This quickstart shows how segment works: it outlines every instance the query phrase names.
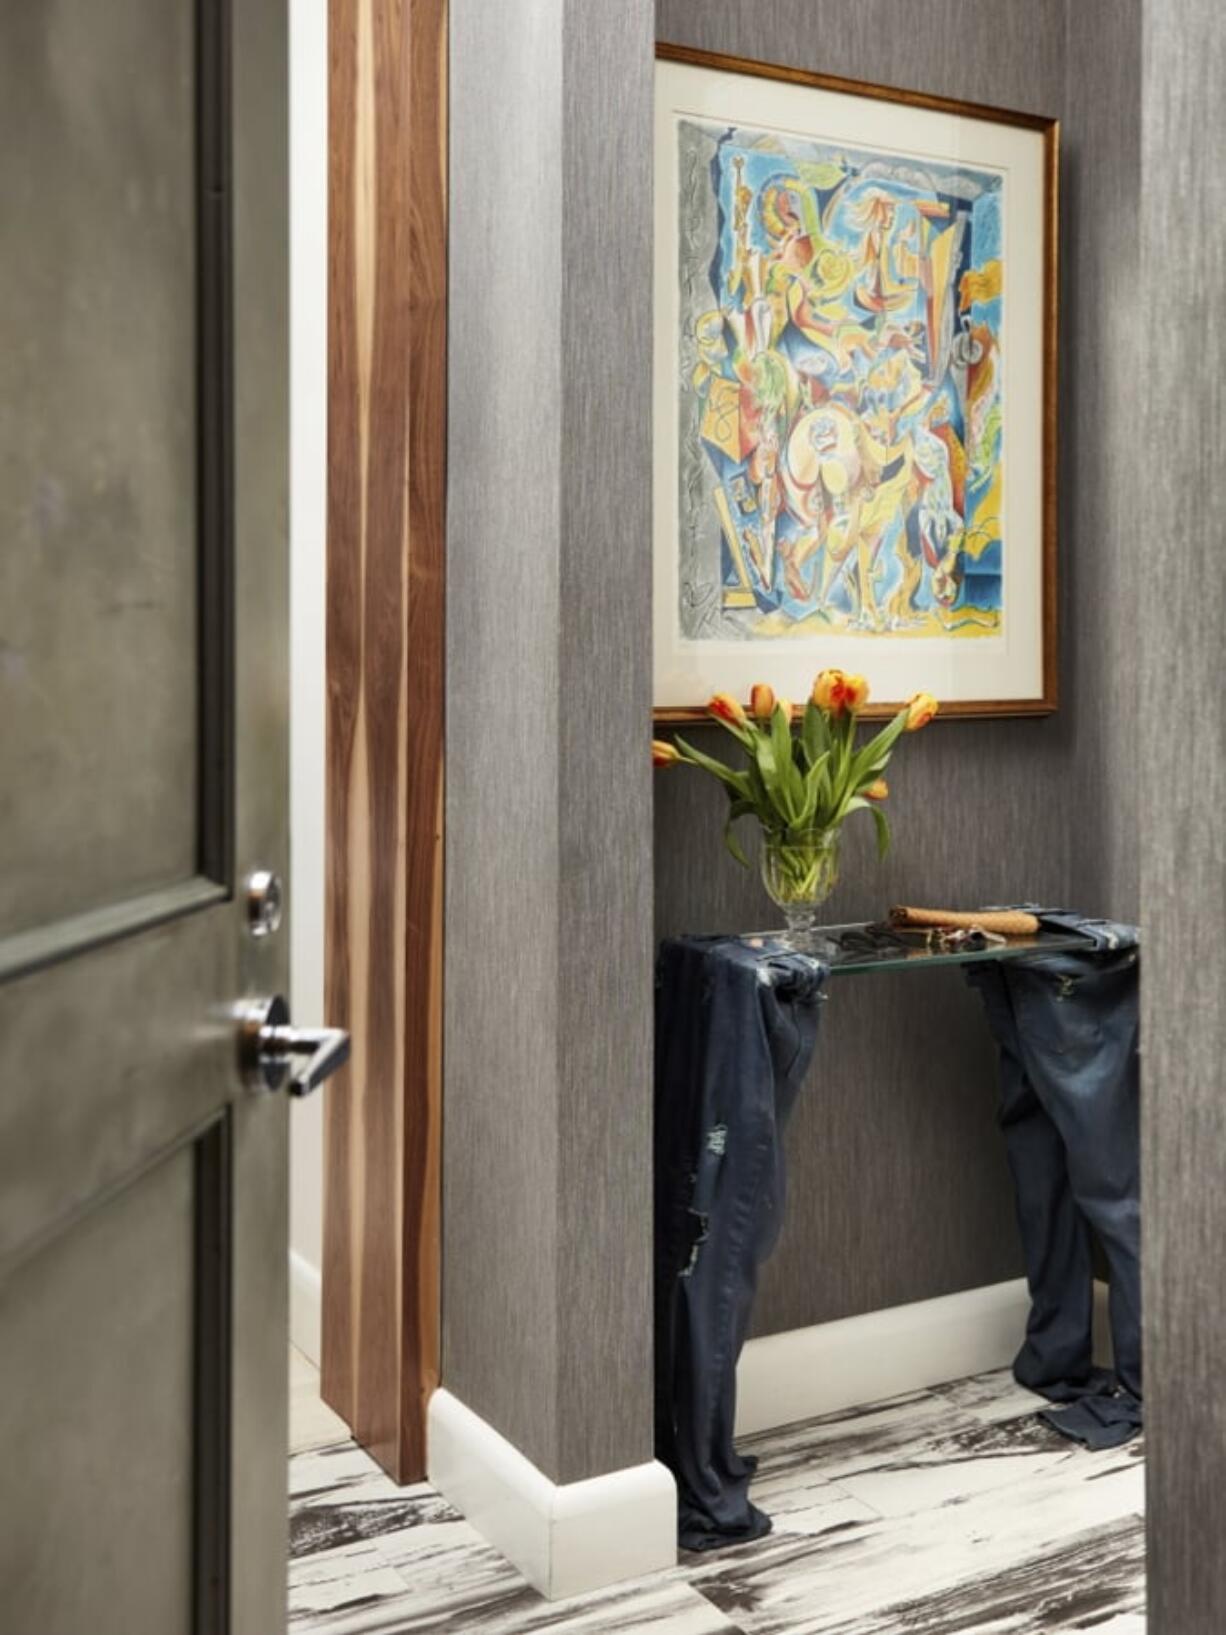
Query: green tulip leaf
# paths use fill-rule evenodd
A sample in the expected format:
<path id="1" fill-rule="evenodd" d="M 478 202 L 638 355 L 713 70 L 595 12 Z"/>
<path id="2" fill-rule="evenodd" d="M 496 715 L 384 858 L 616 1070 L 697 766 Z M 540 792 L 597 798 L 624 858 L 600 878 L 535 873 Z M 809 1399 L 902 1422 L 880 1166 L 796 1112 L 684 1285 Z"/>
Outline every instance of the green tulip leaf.
<path id="1" fill-rule="evenodd" d="M 755 813 L 756 809 L 752 801 L 732 798 L 724 827 L 723 836 L 725 845 L 736 861 L 746 868 L 750 867 L 749 861 L 732 826 L 741 818 Z"/>
<path id="2" fill-rule="evenodd" d="M 807 704 L 804 712 L 801 739 L 810 767 L 830 751 L 831 737 L 825 714 L 810 700 Z"/>
<path id="3" fill-rule="evenodd" d="M 747 774 L 735 771 L 724 763 L 699 751 L 679 736 L 676 736 L 675 743 L 689 761 L 717 778 L 731 790 L 743 797 L 748 797 L 749 791 Z"/>
<path id="4" fill-rule="evenodd" d="M 879 859 L 884 859 L 890 849 L 891 837 L 890 827 L 885 812 L 875 805 L 870 806 L 876 829 L 877 848 Z"/>

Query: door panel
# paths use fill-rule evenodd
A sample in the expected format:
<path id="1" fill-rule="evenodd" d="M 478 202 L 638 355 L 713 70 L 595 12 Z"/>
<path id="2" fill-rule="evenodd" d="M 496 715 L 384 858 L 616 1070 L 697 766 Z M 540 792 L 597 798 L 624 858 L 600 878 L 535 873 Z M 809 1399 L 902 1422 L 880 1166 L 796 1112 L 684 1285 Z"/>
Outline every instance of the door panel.
<path id="1" fill-rule="evenodd" d="M 10 195 L 25 202 L 27 256 L 0 263 L 0 784 L 0 1447 L 0 1626 L 22 1632 L 271 1635 L 284 1624 L 286 1511 L 287 1111 L 285 1099 L 247 1089 L 238 1066 L 239 1017 L 247 1000 L 287 990 L 287 932 L 254 939 L 247 924 L 242 881 L 257 866 L 287 875 L 286 17 L 281 1 L 158 0 L 53 0 L 0 8 L 0 218 L 10 225 Z M 29 343 L 32 360 L 10 370 L 11 347 Z"/>
<path id="2" fill-rule="evenodd" d="M 0 1440 L 8 1466 L 21 1473 L 24 1503 L 12 1510 L 0 1540 L 0 1581 L 5 1587 L 5 1627 L 18 1631 L 94 1630 L 99 1635 L 191 1631 L 191 1608 L 181 1589 L 190 1581 L 192 1553 L 193 1273 L 195 1201 L 193 1154 L 187 1148 L 172 1154 L 21 1266 L 0 1292 Z M 97 1562 L 88 1576 L 64 1568 L 82 1559 Z M 96 1539 L 104 1517 L 109 1548 L 98 1556 Z M 14 1604 L 22 1609 L 21 1619 L 7 1622 Z"/>
<path id="3" fill-rule="evenodd" d="M 197 518 L 191 495 L 198 471 L 194 8 L 182 0 L 113 0 L 102 24 L 88 0 L 60 0 L 47 6 L 6 6 L 0 55 L 0 210 L 6 246 L 0 340 L 6 380 L 0 411 L 0 670 L 5 710 L 0 745 L 0 824 L 6 843 L 0 886 L 0 936 L 192 876 L 197 868 Z M 44 792 L 40 802 L 23 798 L 31 780 Z"/>

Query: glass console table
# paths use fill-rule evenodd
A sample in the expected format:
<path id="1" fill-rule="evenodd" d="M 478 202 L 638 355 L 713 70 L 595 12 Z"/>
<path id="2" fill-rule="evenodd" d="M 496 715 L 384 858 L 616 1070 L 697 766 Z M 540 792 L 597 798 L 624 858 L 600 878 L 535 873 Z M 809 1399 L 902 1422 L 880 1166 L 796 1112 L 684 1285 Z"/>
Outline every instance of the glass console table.
<path id="1" fill-rule="evenodd" d="M 813 948 L 796 952 L 808 952 L 828 964 L 831 977 L 877 970 L 893 971 L 916 966 L 940 966 L 1002 960 L 1028 955 L 1093 950 L 1091 938 L 1074 933 L 1041 930 L 1033 936 L 1012 936 L 1002 942 L 978 946 L 947 947 L 873 938 L 884 929 L 870 921 L 818 927 Z M 742 940 L 753 949 L 774 942 L 793 952 L 784 932 L 764 932 L 745 935 Z"/>

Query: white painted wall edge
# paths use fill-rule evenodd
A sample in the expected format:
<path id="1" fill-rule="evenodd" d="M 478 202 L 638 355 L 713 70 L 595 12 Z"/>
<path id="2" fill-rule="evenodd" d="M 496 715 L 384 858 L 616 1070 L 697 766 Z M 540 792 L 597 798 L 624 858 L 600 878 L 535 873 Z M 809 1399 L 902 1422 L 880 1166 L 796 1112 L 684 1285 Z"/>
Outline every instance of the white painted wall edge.
<path id="1" fill-rule="evenodd" d="M 290 1343 L 318 1368 L 322 1347 L 321 1339 L 322 1323 L 322 1282 L 320 1268 L 292 1247 L 290 1253 Z"/>
<path id="2" fill-rule="evenodd" d="M 306 1026 L 324 1022 L 325 832 L 325 663 L 327 404 L 327 296 L 328 56 L 326 0 L 293 0 L 290 11 L 290 846 L 288 935 L 291 973 L 289 994 L 294 1020 Z M 291 1338 L 318 1365 L 318 1294 L 309 1297 L 310 1273 L 318 1287 L 322 1257 L 323 1105 L 326 1088 L 305 1099 L 293 1098 L 290 1115 Z"/>
<path id="3" fill-rule="evenodd" d="M 987 1371 L 1009 1367 L 1023 1340 L 1030 1301 L 1025 1280 L 1019 1279 L 828 1323 L 753 1339 L 745 1345 L 738 1367 L 737 1435 L 749 1435 Z M 1109 1363 L 1105 1284 L 1096 1284 L 1096 1360 Z"/>
<path id="4" fill-rule="evenodd" d="M 428 1479 L 491 1545 L 509 1559 L 540 1593 L 553 1600 L 566 1598 L 676 1565 L 677 1510 L 675 1485 L 670 1471 L 653 1461 L 570 1484 L 556 1485 L 495 1429 L 445 1389 L 434 1391 L 428 1409 Z"/>

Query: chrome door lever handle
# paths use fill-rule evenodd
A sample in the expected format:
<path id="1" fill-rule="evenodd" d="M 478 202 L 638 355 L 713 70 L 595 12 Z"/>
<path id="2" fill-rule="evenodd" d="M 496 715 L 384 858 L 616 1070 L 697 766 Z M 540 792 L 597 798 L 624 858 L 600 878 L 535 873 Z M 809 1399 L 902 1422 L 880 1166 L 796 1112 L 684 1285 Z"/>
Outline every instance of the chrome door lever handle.
<path id="1" fill-rule="evenodd" d="M 348 1060 L 350 1052 L 350 1035 L 343 1030 L 333 1028 L 301 1029 L 285 1026 L 265 1026 L 261 1031 L 261 1055 L 274 1062 L 288 1064 L 292 1058 L 306 1058 L 289 1076 L 288 1092 L 295 1097 L 307 1095 L 342 1066 Z"/>
<path id="2" fill-rule="evenodd" d="M 296 1028 L 291 1026 L 289 1008 L 282 995 L 255 1001 L 247 1008 L 240 1030 L 240 1057 L 244 1078 L 253 1089 L 275 1092 L 286 1086 L 291 1096 L 300 1097 L 310 1093 L 350 1058 L 350 1037 L 347 1031 L 334 1028 Z"/>

